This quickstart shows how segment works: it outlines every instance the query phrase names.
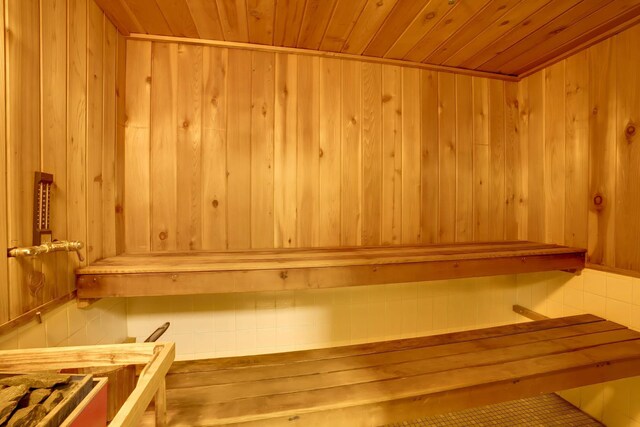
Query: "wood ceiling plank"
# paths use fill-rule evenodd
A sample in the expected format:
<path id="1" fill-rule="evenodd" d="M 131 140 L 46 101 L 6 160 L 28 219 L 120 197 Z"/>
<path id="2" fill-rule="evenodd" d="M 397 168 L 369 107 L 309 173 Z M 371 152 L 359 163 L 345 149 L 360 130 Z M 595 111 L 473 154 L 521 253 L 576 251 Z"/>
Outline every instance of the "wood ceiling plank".
<path id="1" fill-rule="evenodd" d="M 357 54 L 361 54 L 375 35 L 388 16 L 390 12 L 395 6 L 398 0 L 368 0 L 366 5 L 345 44 L 342 51 L 346 53 Z"/>
<path id="2" fill-rule="evenodd" d="M 334 9 L 333 16 L 330 18 L 328 26 L 320 46 L 320 50 L 326 51 L 337 52 L 341 51 L 348 36 L 351 32 L 366 4 L 366 0 L 354 0 L 352 1 L 338 1 Z"/>
<path id="3" fill-rule="evenodd" d="M 199 35 L 187 3 L 183 0 L 179 1 L 171 0 L 156 0 L 159 7 L 174 35 L 182 37 L 198 37 Z"/>
<path id="4" fill-rule="evenodd" d="M 420 12 L 428 5 L 438 4 L 436 5 L 443 8 L 447 1 L 439 0 L 400 0 L 391 12 L 373 39 L 365 49 L 364 54 L 370 56 L 383 57 L 388 50 L 392 47 L 394 43 Z"/>
<path id="5" fill-rule="evenodd" d="M 276 11 L 274 31 L 274 44 L 278 46 L 293 47 L 297 46 L 298 36 L 302 23 L 306 2 L 306 0 L 280 0 L 276 2 Z"/>
<path id="6" fill-rule="evenodd" d="M 523 0 L 493 0 L 484 8 L 471 20 L 467 24 L 463 26 L 427 58 L 424 62 L 438 64 L 442 63 L 450 56 L 456 52 L 484 31 L 488 27 L 495 24 L 498 20 L 520 4 Z"/>
<path id="7" fill-rule="evenodd" d="M 525 37 L 521 37 L 519 41 L 481 65 L 476 68 L 481 68 L 488 67 L 492 69 L 500 69 L 505 68 L 514 69 L 518 69 L 518 65 L 526 64 L 529 59 L 533 57 L 531 51 L 538 51 L 542 47 L 543 51 L 555 40 L 567 40 L 567 37 L 572 38 L 575 33 L 573 28 L 578 22 L 591 16 L 592 20 L 597 15 L 597 19 L 608 12 L 611 13 L 611 6 L 615 6 L 616 12 L 614 16 L 619 13 L 618 7 L 620 2 L 610 3 L 608 5 L 597 2 L 583 1 L 582 1 L 555 18 L 551 20 L 547 20 L 546 24 L 532 32 Z M 625 0 L 626 3 L 637 2 L 634 0 Z"/>
<path id="8" fill-rule="evenodd" d="M 488 5 L 488 0 L 481 1 L 477 0 L 472 2 L 459 2 L 458 7 L 452 8 L 450 13 L 448 13 L 446 19 L 440 20 L 436 26 L 417 43 L 405 57 L 407 59 L 412 61 L 421 62 L 434 51 L 444 42 L 460 28 L 468 22 L 484 7 Z"/>
<path id="9" fill-rule="evenodd" d="M 249 42 L 268 45 L 273 45 L 273 38 L 275 15 L 275 2 L 272 0 L 248 0 L 248 22 Z"/>
<path id="10" fill-rule="evenodd" d="M 459 6 L 459 3 L 453 6 L 449 6 L 447 2 L 443 0 L 437 0 L 428 3 L 414 18 L 410 24 L 404 26 L 404 32 L 395 41 L 386 53 L 384 57 L 400 59 L 407 55 L 410 50 L 429 32 L 436 26 L 439 21 L 443 19 L 446 15 Z"/>
<path id="11" fill-rule="evenodd" d="M 123 0 L 94 0 L 100 7 L 119 30 L 122 33 L 127 36 L 131 33 L 145 33 L 145 30 L 128 6 Z"/>
<path id="12" fill-rule="evenodd" d="M 215 2 L 210 0 L 186 0 L 200 38 L 219 40 L 224 40 L 224 36 L 219 15 L 217 6 Z"/>
<path id="13" fill-rule="evenodd" d="M 563 13 L 575 5 L 580 0 L 573 0 L 571 1 L 549 1 L 529 17 L 524 18 L 519 22 L 507 33 L 479 51 L 473 56 L 460 62 L 458 66 L 463 68 L 476 69 L 482 65 L 490 68 L 489 62 L 516 43 L 549 22 L 550 17 L 554 17 Z"/>
<path id="14" fill-rule="evenodd" d="M 248 42 L 249 40 L 249 35 L 247 15 L 247 7 L 246 0 L 216 0 L 217 4 L 225 41 Z"/>
<path id="15" fill-rule="evenodd" d="M 336 0 L 308 0 L 306 5 L 297 45 L 298 48 L 318 49 L 320 45 L 336 4 Z"/>
<path id="16" fill-rule="evenodd" d="M 593 39 L 606 32 L 640 16 L 640 6 L 636 0 L 617 5 L 611 4 L 600 9 L 596 12 L 558 34 L 547 42 L 539 44 L 513 61 L 504 65 L 510 69 L 516 69 L 517 65 L 527 61 L 526 65 L 522 65 L 514 72 L 522 73 L 531 69 L 538 65 L 557 57 L 570 50 Z M 627 5 L 635 2 L 635 6 L 630 7 L 620 13 L 615 12 Z M 601 21 L 603 25 L 598 25 Z"/>
<path id="17" fill-rule="evenodd" d="M 147 34 L 172 35 L 173 33 L 159 7 L 156 0 L 125 0 L 125 1 L 132 13 L 142 26 Z"/>

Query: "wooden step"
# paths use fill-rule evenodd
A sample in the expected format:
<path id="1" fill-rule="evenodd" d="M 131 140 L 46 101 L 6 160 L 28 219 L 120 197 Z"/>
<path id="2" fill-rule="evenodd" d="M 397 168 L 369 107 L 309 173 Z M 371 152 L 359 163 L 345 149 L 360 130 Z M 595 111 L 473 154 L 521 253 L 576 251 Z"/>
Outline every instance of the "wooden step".
<path id="1" fill-rule="evenodd" d="M 640 374 L 640 333 L 592 315 L 582 315 L 434 336 L 333 348 L 276 354 L 175 363 L 167 376 L 169 425 L 291 425 L 292 421 L 305 426 L 343 425 L 358 426 L 382 424 L 526 397 Z"/>
<path id="2" fill-rule="evenodd" d="M 554 270 L 579 270 L 585 267 L 585 250 L 525 241 L 507 241 L 402 246 L 287 249 L 211 252 L 129 254 L 104 259 L 76 271 L 79 299 L 89 299 L 105 297 L 245 292 L 324 288 L 488 276 Z"/>

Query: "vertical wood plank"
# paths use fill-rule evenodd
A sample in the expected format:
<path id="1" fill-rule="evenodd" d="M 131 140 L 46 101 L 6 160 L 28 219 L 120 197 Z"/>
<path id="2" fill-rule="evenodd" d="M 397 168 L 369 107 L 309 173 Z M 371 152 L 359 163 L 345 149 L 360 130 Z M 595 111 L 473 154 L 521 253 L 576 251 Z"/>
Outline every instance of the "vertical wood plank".
<path id="1" fill-rule="evenodd" d="M 455 242 L 473 241 L 473 122 L 473 101 L 472 80 L 470 76 L 456 75 L 456 82 L 456 156 L 456 203 Z"/>
<path id="2" fill-rule="evenodd" d="M 117 118 L 116 82 L 117 78 L 117 28 L 105 18 L 104 37 L 103 86 L 104 97 L 103 102 L 104 117 L 103 122 L 103 131 L 102 176 L 103 220 L 103 245 L 102 252 L 104 257 L 116 256 L 116 240 L 117 236 L 116 225 L 116 195 L 117 189 L 116 174 Z"/>
<path id="3" fill-rule="evenodd" d="M 231 49 L 228 54 L 228 66 L 229 70 L 227 82 L 228 97 L 227 105 L 227 217 L 228 247 L 232 249 L 246 249 L 251 247 L 251 165 L 249 160 L 251 155 L 251 127 L 246 125 L 250 123 L 251 117 L 251 52 Z"/>
<path id="4" fill-rule="evenodd" d="M 420 70 L 404 68 L 402 72 L 402 205 L 402 244 L 419 243 L 421 240 L 421 154 L 420 87 Z"/>
<path id="5" fill-rule="evenodd" d="M 116 95 L 116 119 L 117 123 L 116 136 L 116 172 L 115 176 L 116 182 L 115 207 L 115 226 L 116 254 L 120 254 L 124 252 L 125 248 L 125 217 L 124 213 L 125 185 L 125 143 L 126 125 L 127 121 L 125 97 L 126 93 L 127 57 L 127 41 L 123 35 L 117 32 Z"/>
<path id="6" fill-rule="evenodd" d="M 126 125 L 124 147 L 124 231 L 125 243 L 124 248 L 126 252 L 148 252 L 150 248 L 150 167 L 149 163 L 150 145 L 150 107 L 151 85 L 151 43 L 131 40 L 127 42 L 126 57 L 127 64 L 126 73 Z"/>
<path id="7" fill-rule="evenodd" d="M 34 171 L 40 170 L 40 127 L 39 16 L 38 3 L 18 0 L 7 0 L 5 10 L 7 14 L 6 73 L 7 155 L 7 195 L 9 247 L 31 245 L 32 241 L 33 195 Z M 9 317 L 14 318 L 43 302 L 42 294 L 43 278 L 40 272 L 41 268 L 39 260 L 27 259 L 18 260 L 13 258 L 9 261 Z"/>
<path id="8" fill-rule="evenodd" d="M 572 56 L 566 60 L 566 80 L 565 155 L 566 163 L 565 178 L 566 198 L 564 227 L 565 231 L 564 244 L 575 247 L 587 247 L 588 225 L 589 175 L 589 91 L 588 87 L 589 81 L 588 71 L 589 67 L 587 51 L 582 51 Z"/>
<path id="9" fill-rule="evenodd" d="M 176 239 L 178 250 L 197 250 L 202 248 L 202 163 L 201 165 L 203 71 L 203 46 L 179 44 L 178 53 L 177 117 L 177 139 L 177 207 L 178 223 Z"/>
<path id="10" fill-rule="evenodd" d="M 457 150 L 456 129 L 456 92 L 455 75 L 448 73 L 439 73 L 438 92 L 439 113 L 438 117 L 439 137 L 439 225 L 438 230 L 439 242 L 449 243 L 455 241 L 456 231 L 456 154 Z"/>
<path id="11" fill-rule="evenodd" d="M 48 155 L 42 156 L 42 170 L 54 174 L 54 186 L 51 207 L 51 219 L 53 238 L 67 239 L 67 208 L 66 204 L 67 188 L 66 178 L 67 172 L 66 141 L 67 119 L 66 113 L 67 77 L 67 1 L 41 3 L 40 13 L 42 38 L 44 45 L 41 50 L 41 68 L 48 71 L 41 74 L 42 95 L 41 116 L 42 129 L 41 150 Z M 68 253 L 60 253 L 47 256 L 53 260 L 44 262 L 43 272 L 49 279 L 46 289 L 52 298 L 64 295 L 68 290 Z"/>
<path id="12" fill-rule="evenodd" d="M 489 240 L 489 124 L 489 101 L 488 80 L 483 78 L 472 77 L 473 93 L 473 187 L 473 239 L 476 241 L 485 241 Z"/>
<path id="13" fill-rule="evenodd" d="M 273 169 L 274 159 L 274 98 L 275 58 L 274 53 L 252 52 L 252 63 L 251 140 L 251 234 L 253 248 L 272 248 L 274 240 L 274 173 Z"/>
<path id="14" fill-rule="evenodd" d="M 616 149 L 617 129 L 617 69 L 619 65 L 615 55 L 614 40 L 608 39 L 588 49 L 589 71 L 589 146 L 588 160 L 589 164 L 588 255 L 590 262 L 612 266 L 616 264 L 615 258 L 616 202 L 616 176 L 610 172 L 616 168 L 617 153 Z"/>
<path id="15" fill-rule="evenodd" d="M 6 81 L 5 77 L 6 63 L 5 38 L 6 30 L 0 34 L 0 57 L 3 61 L 0 70 L 0 163 L 6 167 L 8 155 L 7 151 L 6 124 Z M 8 238 L 8 224 L 9 218 L 7 208 L 7 176 L 5 172 L 0 175 L 0 251 L 6 254 Z M 9 294 L 10 290 L 9 279 L 8 260 L 5 256 L 0 259 L 0 323 L 6 323 L 9 319 Z M 0 1 L 0 22 L 5 23 L 5 0 Z"/>
<path id="16" fill-rule="evenodd" d="M 291 247 L 297 245 L 297 120 L 298 55 L 276 54 L 276 89 L 274 118 L 275 122 L 274 129 L 274 247 Z"/>
<path id="17" fill-rule="evenodd" d="M 564 243 L 565 203 L 565 101 L 564 97 L 557 95 L 565 93 L 565 60 L 544 69 L 545 89 L 544 121 L 545 140 L 545 197 L 546 201 L 545 210 L 546 231 L 545 236 L 545 242 L 560 244 Z"/>
<path id="18" fill-rule="evenodd" d="M 439 241 L 439 202 L 440 168 L 439 158 L 440 154 L 439 135 L 439 128 L 438 123 L 439 117 L 438 80 L 439 72 L 422 70 L 421 75 L 421 86 L 420 90 L 421 106 L 421 210 L 422 243 L 435 243 Z"/>
<path id="19" fill-rule="evenodd" d="M 520 124 L 519 95 L 517 83 L 505 82 L 505 157 L 506 209 L 505 216 L 506 238 L 510 240 L 527 240 L 527 199 L 528 165 L 527 149 L 521 138 Z"/>
<path id="20" fill-rule="evenodd" d="M 638 40 L 640 40 L 640 27 L 636 26 L 617 36 L 615 48 L 617 109 L 617 142 L 616 205 L 615 220 L 616 224 L 614 240 L 615 244 L 615 266 L 624 269 L 636 270 L 640 269 L 640 248 L 638 244 L 638 236 L 640 236 L 640 222 L 638 218 L 640 210 L 640 188 L 638 184 L 640 180 L 640 138 L 638 129 L 640 125 L 640 87 L 637 76 L 640 71 L 640 56 L 631 53 L 636 51 Z"/>
<path id="21" fill-rule="evenodd" d="M 320 58 L 319 139 L 319 175 L 318 179 L 319 203 L 318 219 L 319 233 L 319 246 L 339 246 L 341 242 L 341 184 L 341 119 L 343 119 L 339 102 L 344 84 L 342 82 L 341 60 L 326 58 Z"/>
<path id="22" fill-rule="evenodd" d="M 298 98 L 297 152 L 297 233 L 298 247 L 309 247 L 318 245 L 319 237 L 318 219 L 317 214 L 319 205 L 318 188 L 319 156 L 319 76 L 320 66 L 318 57 L 311 57 L 299 56 L 298 61 L 298 93 L 304 95 Z"/>
<path id="23" fill-rule="evenodd" d="M 489 167 L 489 238 L 492 240 L 501 240 L 505 239 L 505 216 L 506 210 L 505 177 L 505 111 L 504 82 L 497 80 L 489 80 Z"/>
<path id="24" fill-rule="evenodd" d="M 88 210 L 87 217 L 87 235 L 86 250 L 88 263 L 92 263 L 96 260 L 103 257 L 103 203 L 102 186 L 103 182 L 102 171 L 103 137 L 103 105 L 104 99 L 103 94 L 104 22 L 104 15 L 98 6 L 92 1 L 87 1 L 87 40 L 86 44 L 87 66 L 87 148 L 87 184 L 86 201 Z"/>
<path id="25" fill-rule="evenodd" d="M 402 234 L 402 107 L 402 68 L 383 64 L 382 69 L 382 81 L 383 85 L 382 98 L 382 140 L 383 148 L 382 171 L 382 245 L 401 244 Z"/>
<path id="26" fill-rule="evenodd" d="M 528 154 L 529 164 L 528 171 L 529 175 L 528 192 L 529 197 L 528 232 L 529 240 L 541 242 L 545 240 L 546 230 L 545 206 L 547 202 L 545 195 L 546 180 L 545 171 L 545 144 L 544 111 L 545 101 L 544 78 L 543 72 L 538 72 L 519 84 L 527 84 L 528 106 L 528 114 L 527 118 L 528 128 Z"/>
<path id="27" fill-rule="evenodd" d="M 226 165 L 227 127 L 227 69 L 228 53 L 227 49 L 204 47 L 203 58 L 203 76 L 204 82 L 202 130 L 202 165 L 203 193 L 202 202 L 203 210 L 202 219 L 203 223 L 202 238 L 203 249 L 227 249 L 227 169 Z"/>
<path id="28" fill-rule="evenodd" d="M 68 67 L 67 71 L 68 85 L 67 108 L 67 205 L 67 221 L 68 239 L 87 242 L 87 140 L 87 25 L 87 0 L 69 0 L 68 5 Z M 86 266 L 87 256 L 84 262 L 80 263 L 77 257 L 69 257 L 69 275 L 73 278 L 73 271 L 82 264 Z M 75 287 L 72 278 L 69 282 L 71 288 Z"/>
<path id="29" fill-rule="evenodd" d="M 178 249 L 178 222 L 186 222 L 185 217 L 178 220 L 177 209 L 177 190 L 176 181 L 178 177 L 177 164 L 177 130 L 178 118 L 177 114 L 178 72 L 178 44 L 152 43 L 151 112 L 149 158 L 151 234 L 150 238 L 152 251 L 169 251 Z M 130 191 L 136 188 L 128 187 Z"/>
<path id="30" fill-rule="evenodd" d="M 361 84 L 362 76 L 361 63 L 356 61 L 342 61 L 342 155 L 342 186 L 341 245 L 361 245 L 362 188 L 361 183 L 362 172 L 361 123 L 362 119 L 361 102 Z"/>
<path id="31" fill-rule="evenodd" d="M 362 86 L 361 90 L 362 102 L 362 239 L 362 245 L 381 245 L 381 213 L 382 207 L 381 203 L 382 181 L 382 104 L 381 100 L 382 92 L 382 65 L 362 63 Z"/>

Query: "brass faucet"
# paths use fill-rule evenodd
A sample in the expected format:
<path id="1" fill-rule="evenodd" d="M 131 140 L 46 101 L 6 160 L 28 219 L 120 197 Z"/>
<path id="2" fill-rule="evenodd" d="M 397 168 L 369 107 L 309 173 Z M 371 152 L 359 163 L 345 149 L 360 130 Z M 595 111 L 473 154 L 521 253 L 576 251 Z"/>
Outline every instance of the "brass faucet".
<path id="1" fill-rule="evenodd" d="M 81 241 L 54 241 L 50 242 L 46 242 L 38 246 L 22 247 L 16 247 L 8 249 L 8 257 L 17 257 L 36 256 L 41 254 L 61 251 L 65 251 L 69 252 L 74 251 L 77 255 L 80 262 L 84 262 L 84 258 L 81 253 L 81 249 L 85 246 Z"/>

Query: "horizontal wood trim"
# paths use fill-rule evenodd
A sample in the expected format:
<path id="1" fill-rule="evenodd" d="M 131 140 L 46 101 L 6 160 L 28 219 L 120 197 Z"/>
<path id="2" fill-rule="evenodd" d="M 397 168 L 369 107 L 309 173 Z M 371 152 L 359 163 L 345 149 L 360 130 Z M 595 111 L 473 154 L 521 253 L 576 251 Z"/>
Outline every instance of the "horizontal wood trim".
<path id="1" fill-rule="evenodd" d="M 252 251 L 228 253 L 219 252 L 209 253 L 157 254 L 113 257 L 77 271 L 78 298 L 85 299 L 118 296 L 177 295 L 211 293 L 225 293 L 327 288 L 489 276 L 555 270 L 580 269 L 584 268 L 585 250 L 525 242 L 518 244 L 486 243 L 483 249 L 473 245 L 438 245 L 435 249 L 429 246 L 382 248 L 300 250 L 304 257 L 292 259 L 297 250 Z"/>
<path id="2" fill-rule="evenodd" d="M 587 262 L 585 265 L 586 268 L 604 272 L 627 276 L 631 277 L 640 278 L 640 272 L 624 269 L 598 264 L 591 263 Z"/>
<path id="3" fill-rule="evenodd" d="M 38 315 L 42 315 L 53 310 L 58 307 L 76 298 L 76 292 L 75 290 L 70 293 L 52 300 L 13 319 L 1 325 L 0 326 L 0 336 L 12 332 L 17 328 L 26 324 L 27 324 L 38 317 Z"/>
<path id="4" fill-rule="evenodd" d="M 332 425 L 349 418 L 356 425 L 379 425 L 405 419 L 419 409 L 421 415 L 431 415 L 626 377 L 640 374 L 640 333 L 614 323 L 588 315 L 555 319 L 414 339 L 411 347 L 405 347 L 409 340 L 402 340 L 336 348 L 258 356 L 178 363 L 170 372 L 168 379 L 168 418 L 188 423 L 195 416 L 208 425 L 279 425 L 288 419 L 307 425 Z"/>
<path id="5" fill-rule="evenodd" d="M 392 65 L 427 70 L 494 79 L 512 82 L 518 82 L 520 77 L 482 71 L 409 61 L 386 58 L 371 57 L 345 53 L 276 46 L 237 42 L 181 37 L 131 33 L 127 39 L 145 41 L 202 45 L 233 49 L 240 49 L 263 52 L 281 53 L 323 57 L 357 61 L 369 63 Z"/>

